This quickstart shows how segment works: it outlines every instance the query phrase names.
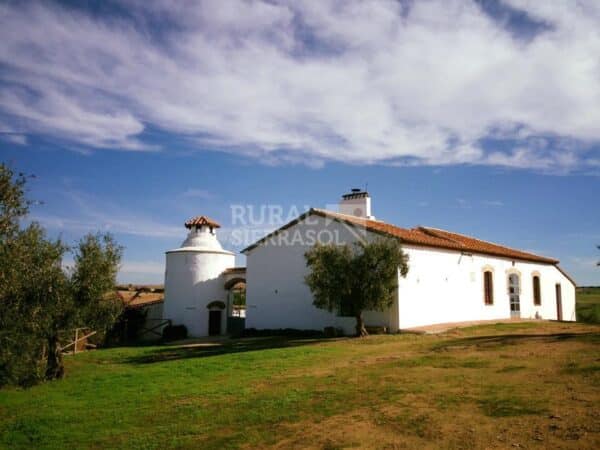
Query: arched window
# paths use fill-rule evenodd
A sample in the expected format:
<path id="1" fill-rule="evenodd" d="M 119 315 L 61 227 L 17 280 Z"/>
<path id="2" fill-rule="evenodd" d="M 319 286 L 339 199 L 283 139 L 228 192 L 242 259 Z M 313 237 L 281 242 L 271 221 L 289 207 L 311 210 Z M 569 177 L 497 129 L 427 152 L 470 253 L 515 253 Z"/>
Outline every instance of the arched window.
<path id="1" fill-rule="evenodd" d="M 491 271 L 487 270 L 484 273 L 484 301 L 485 305 L 493 305 L 493 275 Z"/>
<path id="2" fill-rule="evenodd" d="M 533 278 L 533 295 L 534 305 L 538 306 L 541 305 L 541 295 L 540 278 L 538 275 L 534 275 Z"/>

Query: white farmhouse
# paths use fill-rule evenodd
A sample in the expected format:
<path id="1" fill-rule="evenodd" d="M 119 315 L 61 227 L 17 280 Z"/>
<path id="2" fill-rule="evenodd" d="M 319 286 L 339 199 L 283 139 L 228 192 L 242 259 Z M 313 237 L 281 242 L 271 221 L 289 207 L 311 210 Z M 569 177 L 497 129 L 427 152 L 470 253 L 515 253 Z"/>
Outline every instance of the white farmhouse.
<path id="1" fill-rule="evenodd" d="M 371 213 L 371 200 L 367 192 L 354 190 L 342 198 L 338 212 L 319 209 L 312 209 L 242 251 L 247 256 L 247 307 L 246 328 L 269 329 L 289 328 L 302 329 L 322 329 L 327 326 L 343 328 L 346 333 L 353 333 L 355 320 L 313 307 L 311 293 L 304 281 L 307 270 L 304 254 L 318 241 L 342 244 L 383 236 L 400 239 L 409 258 L 410 271 L 405 279 L 399 276 L 396 302 L 385 312 L 370 311 L 365 313 L 366 326 L 385 326 L 390 332 L 433 324 L 518 318 L 575 320 L 575 283 L 559 266 L 556 260 L 435 228 L 421 227 L 405 229 L 374 219 Z M 223 262 L 213 273 L 226 267 L 228 263 Z"/>
<path id="2" fill-rule="evenodd" d="M 189 234 L 180 247 L 166 252 L 164 319 L 169 319 L 175 325 L 185 324 L 190 336 L 200 336 L 225 334 L 229 325 L 236 322 L 227 319 L 235 315 L 233 297 L 236 291 L 245 286 L 245 268 L 234 267 L 235 254 L 223 249 L 216 236 L 216 230 L 221 225 L 205 216 L 197 216 L 185 222 L 185 227 L 189 229 Z"/>

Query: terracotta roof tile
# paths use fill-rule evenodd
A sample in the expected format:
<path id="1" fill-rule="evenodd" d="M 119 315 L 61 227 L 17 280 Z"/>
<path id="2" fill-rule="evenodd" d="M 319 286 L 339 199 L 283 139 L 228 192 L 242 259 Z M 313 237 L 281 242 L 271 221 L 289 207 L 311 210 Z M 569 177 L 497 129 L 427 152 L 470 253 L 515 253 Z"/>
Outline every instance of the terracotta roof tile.
<path id="1" fill-rule="evenodd" d="M 356 217 L 319 209 L 313 209 L 315 213 L 322 216 L 333 218 L 361 226 L 372 232 L 378 232 L 400 238 L 402 242 L 419 246 L 423 246 L 476 253 L 522 260 L 553 264 L 558 264 L 558 260 L 514 249 L 497 244 L 456 233 L 422 226 L 410 229 L 401 228 L 384 222 Z"/>
<path id="2" fill-rule="evenodd" d="M 211 219 L 206 216 L 197 216 L 192 218 L 185 222 L 185 226 L 186 228 L 190 228 L 193 226 L 202 226 L 202 225 L 211 227 L 215 228 L 219 228 L 220 224 L 217 222 Z"/>
<path id="3" fill-rule="evenodd" d="M 230 267 L 232 268 L 228 268 L 223 271 L 223 274 L 232 274 L 237 273 L 235 274 L 245 273 L 246 271 L 246 267 Z"/>
<path id="4" fill-rule="evenodd" d="M 475 253 L 508 258 L 557 265 L 558 261 L 554 259 L 522 251 L 448 231 L 425 227 L 418 227 L 410 229 L 402 228 L 380 221 L 357 217 L 321 209 L 313 208 L 293 221 L 287 224 L 243 250 L 242 253 L 250 250 L 279 232 L 288 228 L 311 214 L 315 214 L 321 216 L 348 223 L 357 226 L 364 227 L 369 231 L 399 238 L 403 243 L 418 246 L 445 249 L 471 253 Z"/>
<path id="5" fill-rule="evenodd" d="M 122 300 L 125 307 L 128 308 L 139 308 L 150 305 L 160 303 L 164 301 L 164 294 L 161 292 L 149 292 L 138 290 L 118 290 L 117 293 Z"/>

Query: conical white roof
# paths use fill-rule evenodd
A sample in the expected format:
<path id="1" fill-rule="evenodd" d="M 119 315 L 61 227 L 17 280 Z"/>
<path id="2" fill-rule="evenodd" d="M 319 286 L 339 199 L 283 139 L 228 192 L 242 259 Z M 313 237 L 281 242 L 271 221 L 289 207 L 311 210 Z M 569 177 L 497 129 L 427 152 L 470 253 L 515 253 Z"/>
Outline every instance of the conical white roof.
<path id="1" fill-rule="evenodd" d="M 184 252 L 188 251 L 193 252 L 216 253 L 234 254 L 223 249 L 217 238 L 215 230 L 219 226 L 216 222 L 204 223 L 200 224 L 197 217 L 186 222 L 186 227 L 191 229 L 190 230 L 186 238 L 181 245 L 181 247 L 167 252 Z M 194 220 L 198 223 L 193 223 Z"/>

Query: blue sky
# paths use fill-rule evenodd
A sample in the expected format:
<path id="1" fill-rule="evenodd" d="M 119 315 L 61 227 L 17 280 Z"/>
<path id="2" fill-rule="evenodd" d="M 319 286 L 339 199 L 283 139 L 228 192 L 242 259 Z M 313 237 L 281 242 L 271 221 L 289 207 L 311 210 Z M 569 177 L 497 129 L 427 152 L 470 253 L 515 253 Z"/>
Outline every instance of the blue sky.
<path id="1" fill-rule="evenodd" d="M 327 207 L 350 188 L 368 185 L 376 217 L 406 227 L 421 225 L 440 227 L 557 258 L 580 284 L 599 284 L 600 213 L 597 199 L 600 188 L 600 6 L 590 0 L 570 9 L 568 2 L 489 1 L 349 2 L 202 2 L 131 2 L 8 2 L 0 5 L 0 152 L 2 161 L 37 177 L 30 184 L 30 197 L 41 202 L 32 208 L 32 218 L 44 224 L 52 235 L 73 242 L 90 230 L 111 231 L 126 248 L 120 280 L 126 282 L 162 282 L 165 250 L 178 246 L 185 236 L 184 220 L 203 213 L 223 223 L 225 246 L 239 250 L 228 238 L 233 227 L 231 205 L 279 205 L 287 213 L 310 206 Z M 266 231 L 277 224 L 264 223 L 254 231 Z"/>

